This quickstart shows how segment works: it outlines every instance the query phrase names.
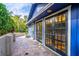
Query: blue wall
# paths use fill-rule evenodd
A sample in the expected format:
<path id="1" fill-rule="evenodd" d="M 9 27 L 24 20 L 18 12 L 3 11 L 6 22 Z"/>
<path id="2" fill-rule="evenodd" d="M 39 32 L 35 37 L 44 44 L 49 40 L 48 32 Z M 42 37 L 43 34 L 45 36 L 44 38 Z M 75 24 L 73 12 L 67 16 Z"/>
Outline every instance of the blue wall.
<path id="1" fill-rule="evenodd" d="M 77 29 L 78 27 L 77 32 L 78 30 L 77 35 L 77 54 L 79 57 L 79 3 L 78 5 L 77 9 L 78 8 L 77 12 L 78 16 L 77 14 L 78 19 L 77 23 L 78 21 L 78 25 Z"/>
<path id="2" fill-rule="evenodd" d="M 73 4 L 71 10 L 71 56 L 75 56 L 79 55 L 79 4 Z"/>

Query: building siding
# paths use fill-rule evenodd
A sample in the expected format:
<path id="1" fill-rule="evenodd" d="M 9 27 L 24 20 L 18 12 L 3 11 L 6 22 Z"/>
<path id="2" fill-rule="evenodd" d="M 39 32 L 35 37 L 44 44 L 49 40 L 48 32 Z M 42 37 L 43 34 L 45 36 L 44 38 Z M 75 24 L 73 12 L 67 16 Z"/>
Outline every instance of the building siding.
<path id="1" fill-rule="evenodd" d="M 77 56 L 79 53 L 78 52 L 79 48 L 78 44 L 79 46 L 78 40 L 79 42 L 78 38 L 79 40 L 79 35 L 78 37 L 79 33 L 79 29 L 78 31 L 79 27 L 78 29 L 79 24 L 78 20 L 79 22 L 78 18 L 78 14 L 79 10 L 78 12 L 79 5 L 74 5 L 76 4 L 72 5 L 71 14 L 71 56 Z"/>
<path id="2" fill-rule="evenodd" d="M 77 56 L 79 56 L 79 5 L 78 3 L 77 10 L 77 16 L 78 18 L 77 23 L 78 21 L 77 26 L 77 49 L 76 47 L 77 51 Z"/>
<path id="3" fill-rule="evenodd" d="M 34 38 L 34 24 L 33 24 L 29 26 L 28 29 L 28 33 L 30 37 Z"/>

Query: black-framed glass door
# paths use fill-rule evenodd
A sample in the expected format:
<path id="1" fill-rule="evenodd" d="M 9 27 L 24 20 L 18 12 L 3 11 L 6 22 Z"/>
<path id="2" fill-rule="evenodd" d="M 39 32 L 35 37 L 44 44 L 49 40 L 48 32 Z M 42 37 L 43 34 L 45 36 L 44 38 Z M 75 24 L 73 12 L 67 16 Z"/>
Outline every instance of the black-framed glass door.
<path id="1" fill-rule="evenodd" d="M 68 15 L 67 11 L 60 13 L 54 16 L 52 16 L 48 18 L 46 18 L 45 23 L 45 45 L 52 49 L 58 53 L 62 55 L 67 55 L 67 25 Z"/>
<path id="2" fill-rule="evenodd" d="M 36 39 L 40 42 L 42 43 L 42 21 L 38 21 L 40 22 L 36 22 Z"/>

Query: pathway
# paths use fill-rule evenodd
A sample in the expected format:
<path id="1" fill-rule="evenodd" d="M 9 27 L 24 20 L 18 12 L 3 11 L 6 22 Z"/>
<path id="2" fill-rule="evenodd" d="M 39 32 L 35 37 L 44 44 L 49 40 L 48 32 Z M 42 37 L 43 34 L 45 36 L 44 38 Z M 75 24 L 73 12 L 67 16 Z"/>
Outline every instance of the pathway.
<path id="1" fill-rule="evenodd" d="M 35 40 L 30 39 L 32 38 L 25 38 L 25 36 L 19 36 L 21 37 L 16 37 L 16 41 L 13 43 L 12 52 L 12 56 L 54 56 L 56 54 L 54 54 L 46 48 L 42 46 L 40 45 L 42 44 L 38 44 L 40 43 Z"/>

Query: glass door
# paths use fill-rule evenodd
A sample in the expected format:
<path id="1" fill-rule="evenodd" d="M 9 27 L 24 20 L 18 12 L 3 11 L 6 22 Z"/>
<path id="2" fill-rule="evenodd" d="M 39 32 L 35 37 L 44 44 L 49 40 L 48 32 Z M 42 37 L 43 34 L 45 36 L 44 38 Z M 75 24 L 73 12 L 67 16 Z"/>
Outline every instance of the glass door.
<path id="1" fill-rule="evenodd" d="M 49 17 L 51 18 L 46 18 L 45 23 L 45 42 L 46 46 L 47 46 L 52 49 L 58 53 L 62 55 L 67 55 L 67 22 L 68 18 L 67 11 L 60 13 L 54 16 Z"/>
<path id="2" fill-rule="evenodd" d="M 53 49 L 54 47 L 54 18 L 53 17 L 48 19 L 45 21 L 45 42 L 46 46 L 47 46 Z"/>
<path id="3" fill-rule="evenodd" d="M 36 24 L 36 39 L 40 42 L 42 43 L 42 21 L 38 22 Z"/>

